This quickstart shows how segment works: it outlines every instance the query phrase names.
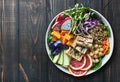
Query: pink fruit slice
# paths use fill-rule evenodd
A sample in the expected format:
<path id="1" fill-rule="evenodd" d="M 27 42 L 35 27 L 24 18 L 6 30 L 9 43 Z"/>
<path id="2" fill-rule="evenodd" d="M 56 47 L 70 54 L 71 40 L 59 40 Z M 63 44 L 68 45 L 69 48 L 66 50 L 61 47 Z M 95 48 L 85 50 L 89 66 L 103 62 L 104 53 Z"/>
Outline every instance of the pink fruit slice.
<path id="1" fill-rule="evenodd" d="M 72 59 L 71 63 L 70 64 L 70 68 L 72 68 L 74 70 L 79 70 L 83 68 L 85 66 L 86 62 L 86 57 L 84 55 L 81 60 L 82 61 L 75 60 L 77 59 Z"/>
<path id="2" fill-rule="evenodd" d="M 60 22 L 55 22 L 52 27 L 52 29 L 56 30 L 60 30 L 61 24 Z"/>
<path id="3" fill-rule="evenodd" d="M 86 74 L 88 72 L 85 70 L 74 70 L 70 68 L 68 68 L 71 75 L 78 77 L 80 77 Z"/>
<path id="4" fill-rule="evenodd" d="M 54 25 L 53 23 L 52 29 L 57 30 L 64 30 L 60 28 L 64 26 L 63 25 L 66 27 L 68 28 L 68 24 L 67 26 L 65 26 L 66 22 L 65 24 L 66 21 L 70 22 L 71 24 L 71 18 L 69 17 L 65 17 L 64 14 L 60 14 L 56 19 Z M 68 20 L 69 20 L 70 21 L 68 21 Z M 70 28 L 70 25 L 69 26 Z"/>
<path id="5" fill-rule="evenodd" d="M 63 24 L 61 26 L 61 30 L 71 30 L 71 18 L 70 17 L 66 17 L 61 24 Z"/>
<path id="6" fill-rule="evenodd" d="M 58 15 L 56 19 L 54 25 L 53 23 L 52 29 L 56 30 L 60 30 L 60 28 L 62 24 L 61 25 L 62 22 L 65 18 L 63 13 L 59 15 Z"/>
<path id="7" fill-rule="evenodd" d="M 89 70 L 92 66 L 92 60 L 91 56 L 87 55 L 85 55 L 86 63 L 82 69 L 80 70 Z"/>
<path id="8" fill-rule="evenodd" d="M 63 13 L 59 15 L 58 15 L 55 21 L 57 22 L 60 21 L 64 20 L 66 17 Z"/>

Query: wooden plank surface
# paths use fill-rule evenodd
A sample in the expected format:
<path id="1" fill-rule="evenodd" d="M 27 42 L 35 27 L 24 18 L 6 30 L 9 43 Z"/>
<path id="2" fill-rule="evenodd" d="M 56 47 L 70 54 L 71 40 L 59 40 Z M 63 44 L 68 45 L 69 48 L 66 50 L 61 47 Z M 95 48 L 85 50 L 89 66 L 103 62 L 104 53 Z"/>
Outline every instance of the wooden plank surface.
<path id="1" fill-rule="evenodd" d="M 1 53 L 0 56 L 1 60 L 0 58 L 1 63 L 0 61 L 1 66 L 0 67 L 1 67 L 1 71 L 0 76 L 1 74 L 1 80 L 0 82 L 18 82 L 18 55 L 19 57 L 18 52 L 18 38 L 17 29 L 18 31 L 17 23 L 17 19 L 16 21 L 17 15 L 17 0 L 11 0 L 7 1 L 5 0 L 1 0 L 0 3 L 1 7 L 0 10 L 1 8 L 0 12 L 1 11 L 0 15 L 1 13 L 0 26 L 1 26 L 0 29 L 1 30 L 0 33 L 1 37 L 0 35 L 0 49 Z"/>
<path id="2" fill-rule="evenodd" d="M 48 82 L 46 81 L 48 80 L 43 78 L 47 78 L 47 57 L 44 45 L 44 39 L 45 31 L 47 26 L 46 25 L 46 1 L 44 0 L 20 0 L 19 3 L 19 43 L 20 53 L 19 57 L 20 63 L 24 70 L 26 75 L 26 77 L 25 78 L 24 74 L 20 73 L 20 82 L 40 82 L 38 81 Z"/>
<path id="3" fill-rule="evenodd" d="M 119 57 L 120 57 L 119 53 L 120 49 L 120 37 L 119 39 L 120 33 L 120 22 L 119 24 L 120 18 L 120 0 L 0 0 L 0 82 L 62 82 L 100 82 L 120 82 L 120 77 L 119 79 L 120 73 L 120 67 L 119 63 L 120 61 Z M 77 3 L 82 4 L 86 6 L 90 7 L 98 11 L 106 17 L 106 18 L 110 23 L 112 27 L 114 33 L 115 41 L 115 46 L 113 54 L 109 62 L 102 68 L 96 72 L 88 76 L 77 78 L 74 77 L 67 74 L 66 74 L 55 67 L 48 57 L 47 54 L 45 47 L 45 33 L 50 22 L 53 18 L 56 15 L 60 12 L 66 9 L 72 8 Z"/>

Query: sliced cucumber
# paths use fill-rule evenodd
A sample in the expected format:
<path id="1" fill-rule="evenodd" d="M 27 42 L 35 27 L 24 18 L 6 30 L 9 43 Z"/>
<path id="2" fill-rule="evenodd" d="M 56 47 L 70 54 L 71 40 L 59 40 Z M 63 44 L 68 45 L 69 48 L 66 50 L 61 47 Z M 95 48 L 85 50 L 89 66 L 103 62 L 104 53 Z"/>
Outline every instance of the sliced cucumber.
<path id="1" fill-rule="evenodd" d="M 64 61 L 64 52 L 62 50 L 59 58 L 58 63 L 58 64 L 62 65 Z"/>
<path id="2" fill-rule="evenodd" d="M 52 61 L 54 62 L 52 63 L 57 63 L 60 56 L 60 54 L 59 54 L 55 56 L 54 57 Z"/>
<path id="3" fill-rule="evenodd" d="M 66 68 L 70 65 L 71 58 L 67 55 L 64 53 L 64 58 L 63 67 L 67 67 Z"/>

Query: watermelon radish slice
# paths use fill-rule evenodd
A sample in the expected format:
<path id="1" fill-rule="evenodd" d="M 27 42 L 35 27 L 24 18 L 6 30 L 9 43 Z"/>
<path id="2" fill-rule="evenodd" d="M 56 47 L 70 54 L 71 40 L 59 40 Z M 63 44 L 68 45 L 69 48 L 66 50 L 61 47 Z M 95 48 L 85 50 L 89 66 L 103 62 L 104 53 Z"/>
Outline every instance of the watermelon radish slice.
<path id="1" fill-rule="evenodd" d="M 61 30 L 71 30 L 71 18 L 70 17 L 66 17 L 64 21 L 63 21 L 61 26 Z"/>
<path id="2" fill-rule="evenodd" d="M 91 56 L 87 55 L 85 55 L 86 60 L 86 64 L 85 65 L 81 70 L 89 70 L 92 66 L 92 60 Z"/>
<path id="3" fill-rule="evenodd" d="M 80 77 L 86 74 L 88 72 L 85 70 L 74 70 L 70 68 L 68 68 L 68 69 L 71 74 L 72 75 L 78 77 Z"/>
<path id="4" fill-rule="evenodd" d="M 82 61 L 75 60 L 77 59 L 72 59 L 72 61 L 70 63 L 70 68 L 72 68 L 74 70 L 79 70 L 83 68 L 85 66 L 86 62 L 86 57 L 84 55 L 81 60 Z"/>

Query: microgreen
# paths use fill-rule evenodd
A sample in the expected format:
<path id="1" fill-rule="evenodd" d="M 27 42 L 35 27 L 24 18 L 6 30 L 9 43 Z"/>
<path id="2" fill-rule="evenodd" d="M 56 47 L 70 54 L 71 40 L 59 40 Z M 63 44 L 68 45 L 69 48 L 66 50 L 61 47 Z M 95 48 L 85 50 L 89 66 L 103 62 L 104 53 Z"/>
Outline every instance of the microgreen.
<path id="1" fill-rule="evenodd" d="M 72 28 L 72 32 L 74 32 L 76 30 L 78 22 L 81 22 L 84 18 L 88 18 L 89 16 L 89 14 L 85 14 L 85 13 L 90 11 L 90 8 L 88 7 L 81 6 L 81 8 L 79 4 L 76 4 L 74 8 L 64 11 L 64 14 L 72 18 L 72 22 L 71 26 Z"/>

